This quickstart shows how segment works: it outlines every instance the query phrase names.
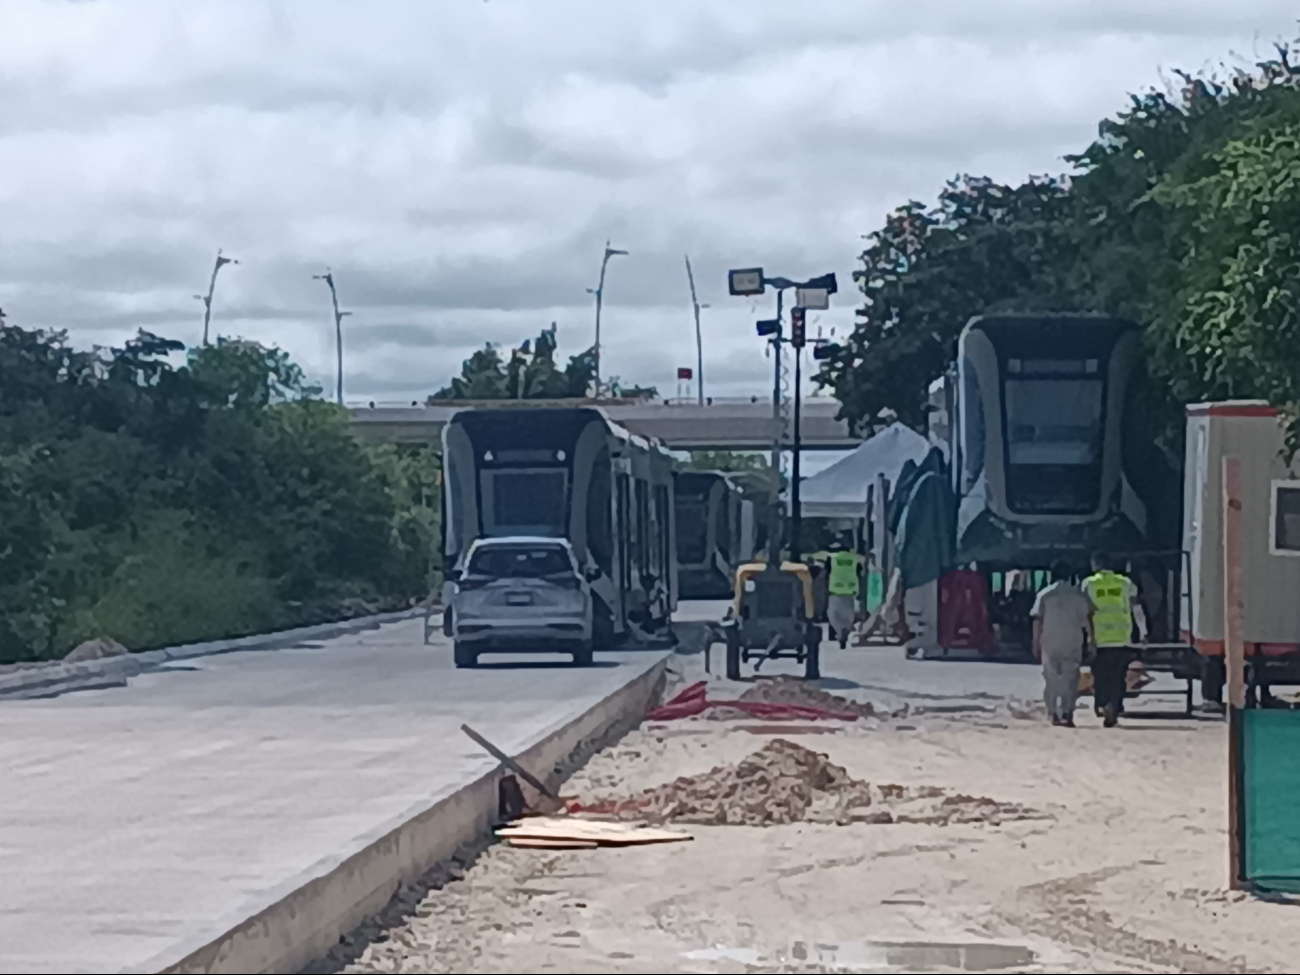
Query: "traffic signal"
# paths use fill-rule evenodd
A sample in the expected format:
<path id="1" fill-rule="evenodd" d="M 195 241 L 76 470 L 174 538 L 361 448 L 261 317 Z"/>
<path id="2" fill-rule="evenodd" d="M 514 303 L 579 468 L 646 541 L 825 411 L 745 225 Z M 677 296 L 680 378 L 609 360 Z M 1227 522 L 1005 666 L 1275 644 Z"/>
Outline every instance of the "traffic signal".
<path id="1" fill-rule="evenodd" d="M 806 310 L 801 307 L 791 308 L 791 325 L 790 344 L 797 349 L 803 348 L 806 343 Z"/>
<path id="2" fill-rule="evenodd" d="M 815 278 L 809 279 L 800 286 L 807 289 L 820 289 L 825 290 L 828 294 L 833 295 L 837 293 L 837 283 L 836 276 L 833 272 Z"/>
<path id="3" fill-rule="evenodd" d="M 822 361 L 832 359 L 840 350 L 840 346 L 835 343 L 822 341 L 815 344 L 813 354 L 813 359 Z"/>

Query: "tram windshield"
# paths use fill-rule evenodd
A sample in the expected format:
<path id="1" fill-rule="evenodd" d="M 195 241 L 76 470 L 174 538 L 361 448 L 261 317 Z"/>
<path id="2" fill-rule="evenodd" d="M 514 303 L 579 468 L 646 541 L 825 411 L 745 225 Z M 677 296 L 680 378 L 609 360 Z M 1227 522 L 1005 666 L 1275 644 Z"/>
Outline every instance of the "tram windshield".
<path id="1" fill-rule="evenodd" d="M 566 522 L 568 475 L 566 469 L 492 469 L 481 471 L 485 534 L 492 537 L 519 535 L 548 536 L 564 536 L 567 527 Z"/>
<path id="2" fill-rule="evenodd" d="M 1102 431 L 1103 384 L 1100 379 L 1009 379 L 1005 384 L 1009 463 L 1016 465 L 1051 465 L 1084 466 L 1097 463 Z"/>

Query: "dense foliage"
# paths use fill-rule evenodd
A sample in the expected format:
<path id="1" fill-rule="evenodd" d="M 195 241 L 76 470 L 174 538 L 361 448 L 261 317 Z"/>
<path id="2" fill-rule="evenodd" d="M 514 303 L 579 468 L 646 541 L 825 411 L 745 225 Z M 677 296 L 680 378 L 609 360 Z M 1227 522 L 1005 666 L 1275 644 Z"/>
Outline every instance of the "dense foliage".
<path id="1" fill-rule="evenodd" d="M 61 334 L 0 325 L 0 661 L 60 656 L 83 639 L 109 635 L 133 649 L 239 634 L 401 605 L 425 593 L 436 532 L 437 461 L 431 453 L 361 447 L 350 435 L 346 410 L 315 398 L 284 352 L 233 339 L 192 352 L 183 366 L 173 365 L 183 346 L 143 332 L 121 349 L 76 351 Z"/>
<path id="2" fill-rule="evenodd" d="M 526 340 L 512 351 L 509 361 L 503 360 L 499 346 L 489 342 L 463 363 L 461 375 L 452 379 L 450 384 L 432 395 L 428 401 L 453 400 L 538 399 L 552 400 L 586 398 L 594 393 L 596 382 L 596 359 L 594 346 L 571 358 L 562 370 L 554 360 L 558 349 L 557 324 L 553 323 L 533 340 Z M 654 387 L 624 386 L 618 377 L 602 381 L 602 392 L 611 396 L 644 397 L 658 394 Z"/>
<path id="3" fill-rule="evenodd" d="M 886 408 L 923 429 L 926 387 L 951 361 L 957 336 L 971 316 L 985 311 L 1098 311 L 1131 318 L 1146 326 L 1153 382 L 1146 384 L 1153 422 L 1177 417 L 1176 401 L 1229 397 L 1263 398 L 1293 411 L 1300 402 L 1300 328 L 1295 299 L 1300 244 L 1295 235 L 1300 206 L 1300 88 L 1287 46 L 1279 46 L 1276 57 L 1253 68 L 1203 76 L 1179 75 L 1179 89 L 1134 96 L 1127 110 L 1101 123 L 1097 140 L 1068 161 L 1075 169 L 1068 177 L 1033 177 L 1015 187 L 965 175 L 949 183 L 934 208 L 912 201 L 889 215 L 883 227 L 871 235 L 855 277 L 865 297 L 854 332 L 827 359 L 818 380 L 834 390 L 851 422 L 868 425 Z"/>

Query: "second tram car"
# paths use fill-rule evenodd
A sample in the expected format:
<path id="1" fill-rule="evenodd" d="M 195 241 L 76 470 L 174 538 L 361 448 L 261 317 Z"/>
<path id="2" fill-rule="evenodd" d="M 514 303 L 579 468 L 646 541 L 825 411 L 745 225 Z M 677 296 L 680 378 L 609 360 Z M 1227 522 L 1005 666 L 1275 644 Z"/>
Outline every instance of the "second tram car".
<path id="1" fill-rule="evenodd" d="M 674 553 L 672 457 L 666 449 L 615 424 L 598 408 L 500 408 L 466 409 L 454 414 L 443 431 L 443 526 L 445 566 L 457 569 L 477 537 L 546 536 L 567 538 L 584 570 L 598 569 L 592 588 L 597 600 L 592 636 L 597 646 L 607 645 L 637 627 L 656 629 L 668 622 L 676 605 L 677 583 Z"/>
<path id="2" fill-rule="evenodd" d="M 680 593 L 683 598 L 706 599 L 726 599 L 732 594 L 734 573 L 737 567 L 752 558 L 754 551 L 754 515 L 752 502 L 744 499 L 738 486 L 721 472 L 679 471 L 674 475 L 676 546 Z"/>

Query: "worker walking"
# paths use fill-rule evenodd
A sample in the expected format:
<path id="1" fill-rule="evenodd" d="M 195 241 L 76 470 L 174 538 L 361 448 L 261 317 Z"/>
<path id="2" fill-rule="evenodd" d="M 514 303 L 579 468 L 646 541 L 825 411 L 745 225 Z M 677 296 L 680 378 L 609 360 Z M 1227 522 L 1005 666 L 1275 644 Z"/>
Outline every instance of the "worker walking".
<path id="1" fill-rule="evenodd" d="M 1039 593 L 1031 611 L 1033 622 L 1033 648 L 1036 658 L 1042 662 L 1045 684 L 1045 701 L 1053 726 L 1074 727 L 1074 711 L 1079 689 L 1079 677 L 1086 648 L 1091 635 L 1093 608 L 1088 596 L 1073 581 L 1073 570 L 1066 563 L 1058 563 L 1051 568 L 1052 583 Z"/>
<path id="2" fill-rule="evenodd" d="M 830 565 L 828 589 L 827 618 L 834 638 L 845 648 L 856 620 L 860 589 L 861 560 L 857 554 L 846 549 L 843 543 L 837 541 L 831 545 Z"/>
<path id="3" fill-rule="evenodd" d="M 1084 588 L 1093 606 L 1093 632 L 1096 655 L 1093 665 L 1095 704 L 1107 727 L 1114 727 L 1123 709 L 1129 667 L 1138 657 L 1133 645 L 1132 632 L 1136 620 L 1141 646 L 1147 643 L 1147 625 L 1137 586 L 1126 576 L 1118 572 L 1106 555 L 1098 554 L 1092 559 L 1093 573 L 1085 582 Z"/>

